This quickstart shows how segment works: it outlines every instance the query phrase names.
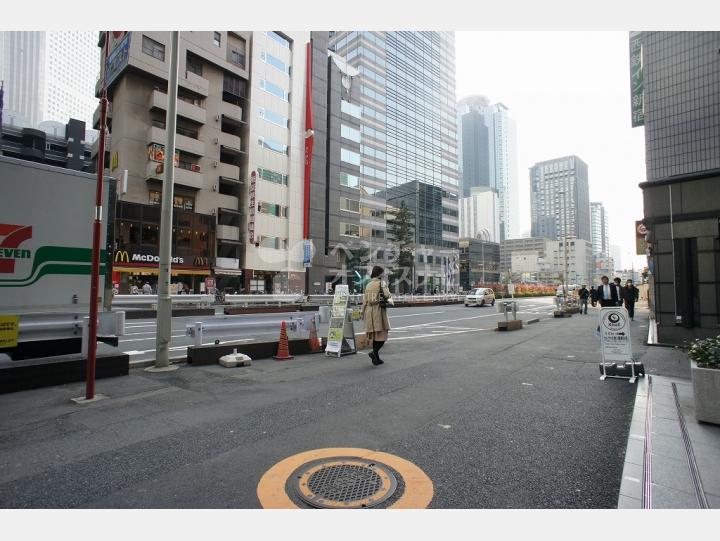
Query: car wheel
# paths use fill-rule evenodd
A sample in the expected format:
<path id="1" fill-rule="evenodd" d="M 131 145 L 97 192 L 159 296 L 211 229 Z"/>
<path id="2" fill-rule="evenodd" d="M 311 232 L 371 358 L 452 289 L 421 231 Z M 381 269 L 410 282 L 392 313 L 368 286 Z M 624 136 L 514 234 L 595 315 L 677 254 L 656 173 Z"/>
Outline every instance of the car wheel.
<path id="1" fill-rule="evenodd" d="M 480 304 L 479 305 L 480 307 L 481 305 L 481 307 L 485 305 L 485 301 L 486 300 L 482 299 Z"/>
<path id="2" fill-rule="evenodd" d="M 494 298 L 491 304 L 491 306 L 494 306 L 495 302 L 495 300 Z"/>

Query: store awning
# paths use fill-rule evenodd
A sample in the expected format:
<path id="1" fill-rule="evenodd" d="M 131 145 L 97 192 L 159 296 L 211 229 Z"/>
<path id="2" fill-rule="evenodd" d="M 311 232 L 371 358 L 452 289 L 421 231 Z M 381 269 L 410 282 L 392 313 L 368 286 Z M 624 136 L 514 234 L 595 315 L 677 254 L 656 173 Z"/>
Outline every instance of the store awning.
<path id="1" fill-rule="evenodd" d="M 243 273 L 243 271 L 238 269 L 230 269 L 214 267 L 214 271 L 216 275 L 222 275 L 241 276 Z"/>
<path id="2" fill-rule="evenodd" d="M 113 272 L 121 272 L 137 274 L 143 274 L 158 275 L 160 270 L 156 267 L 139 267 L 117 266 L 112 267 Z M 209 269 L 192 269 L 172 268 L 171 266 L 171 276 L 184 275 L 199 275 L 208 276 L 212 274 Z"/>

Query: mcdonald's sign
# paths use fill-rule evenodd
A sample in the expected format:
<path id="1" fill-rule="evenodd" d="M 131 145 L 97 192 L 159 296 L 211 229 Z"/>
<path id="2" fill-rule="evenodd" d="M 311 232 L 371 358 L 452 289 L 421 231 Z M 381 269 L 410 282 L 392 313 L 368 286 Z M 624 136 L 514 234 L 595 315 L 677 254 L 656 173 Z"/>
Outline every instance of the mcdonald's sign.
<path id="1" fill-rule="evenodd" d="M 110 167 L 111 171 L 115 171 L 118 167 L 119 163 L 119 156 L 118 152 L 112 152 L 111 154 Z"/>
<path id="2" fill-rule="evenodd" d="M 204 257 L 195 257 L 194 262 L 194 266 L 207 266 L 208 264 L 208 258 Z"/>
<path id="3" fill-rule="evenodd" d="M 116 250 L 114 258 L 114 262 L 119 263 L 128 263 L 130 262 L 130 258 L 129 253 L 125 250 Z"/>

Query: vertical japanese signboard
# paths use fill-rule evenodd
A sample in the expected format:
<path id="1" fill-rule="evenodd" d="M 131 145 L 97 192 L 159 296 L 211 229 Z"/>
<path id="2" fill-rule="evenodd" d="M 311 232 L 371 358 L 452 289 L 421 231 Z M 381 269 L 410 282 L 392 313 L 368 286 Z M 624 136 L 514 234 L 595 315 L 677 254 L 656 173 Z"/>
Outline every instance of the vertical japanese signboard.
<path id="1" fill-rule="evenodd" d="M 255 225 L 256 203 L 256 172 L 252 171 L 250 176 L 249 199 L 248 231 L 248 237 L 250 245 L 255 243 Z"/>
<path id="2" fill-rule="evenodd" d="M 337 285 L 335 288 L 335 293 L 331 309 L 331 313 L 326 350 L 326 354 L 333 353 L 340 355 L 344 334 L 346 315 L 349 298 L 349 285 Z"/>
<path id="3" fill-rule="evenodd" d="M 640 221 L 635 221 L 636 243 L 636 255 L 647 255 L 647 247 L 648 247 L 646 239 L 647 230 L 644 224 Z"/>
<path id="4" fill-rule="evenodd" d="M 630 32 L 630 67 L 631 89 L 631 105 L 632 127 L 644 126 L 644 95 L 643 66 L 641 32 Z"/>

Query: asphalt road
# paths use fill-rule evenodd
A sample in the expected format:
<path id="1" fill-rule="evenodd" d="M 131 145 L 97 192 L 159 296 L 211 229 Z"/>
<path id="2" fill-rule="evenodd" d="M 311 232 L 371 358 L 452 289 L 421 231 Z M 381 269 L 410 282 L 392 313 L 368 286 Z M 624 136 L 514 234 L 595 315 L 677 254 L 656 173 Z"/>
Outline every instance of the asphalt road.
<path id="1" fill-rule="evenodd" d="M 504 320 L 504 315 L 497 312 L 496 308 L 490 306 L 465 308 L 461 305 L 446 305 L 431 307 L 421 307 L 389 308 L 389 314 L 391 325 L 397 338 L 407 339 L 428 333 L 435 334 L 450 334 L 476 330 L 477 326 L 468 323 L 477 320 L 490 330 L 496 327 L 495 321 Z M 240 340 L 245 342 L 268 341 L 278 341 L 279 325 L 271 326 L 265 329 L 243 328 L 242 322 L 258 321 L 258 315 L 239 315 L 234 316 L 196 317 L 177 317 L 172 319 L 172 338 L 170 351 L 171 358 L 178 359 L 185 358 L 187 346 L 194 344 L 194 338 L 186 335 L 186 326 L 200 320 L 207 321 L 226 322 L 233 321 L 238 323 L 238 330 L 206 332 L 203 337 L 203 344 L 211 344 L 218 340 L 222 343 Z M 132 362 L 153 360 L 155 356 L 156 332 L 156 319 L 144 319 L 142 320 L 126 320 L 126 334 L 119 339 L 119 348 L 130 356 Z M 519 300 L 520 310 L 519 318 L 547 317 L 552 314 L 553 304 L 552 298 L 531 298 Z M 296 311 L 283 314 L 271 314 L 272 319 L 297 315 Z M 319 326 L 318 332 L 327 334 L 327 324 Z M 355 323 L 356 332 L 362 331 L 362 323 Z"/>
<path id="2" fill-rule="evenodd" d="M 623 380 L 598 380 L 599 343 L 592 333 L 597 321 L 592 315 L 553 320 L 549 302 L 535 299 L 524 302 L 523 318 L 540 317 L 542 321 L 515 332 L 492 332 L 499 315 L 490 308 L 451 306 L 391 310 L 394 329 L 382 355 L 387 364 L 374 368 L 365 353 L 337 358 L 309 354 L 286 362 L 260 359 L 247 368 L 197 367 L 182 365 L 176 372 L 153 374 L 134 368 L 129 376 L 98 381 L 98 392 L 111 398 L 81 407 L 68 402 L 70 397 L 82 395 L 83 386 L 76 384 L 0 396 L 0 507 L 259 508 L 256 488 L 263 473 L 283 458 L 308 450 L 329 447 L 358 447 L 391 453 L 417 464 L 434 482 L 432 508 L 615 508 L 636 388 Z M 640 356 L 646 315 L 639 309 L 632 335 Z"/>

